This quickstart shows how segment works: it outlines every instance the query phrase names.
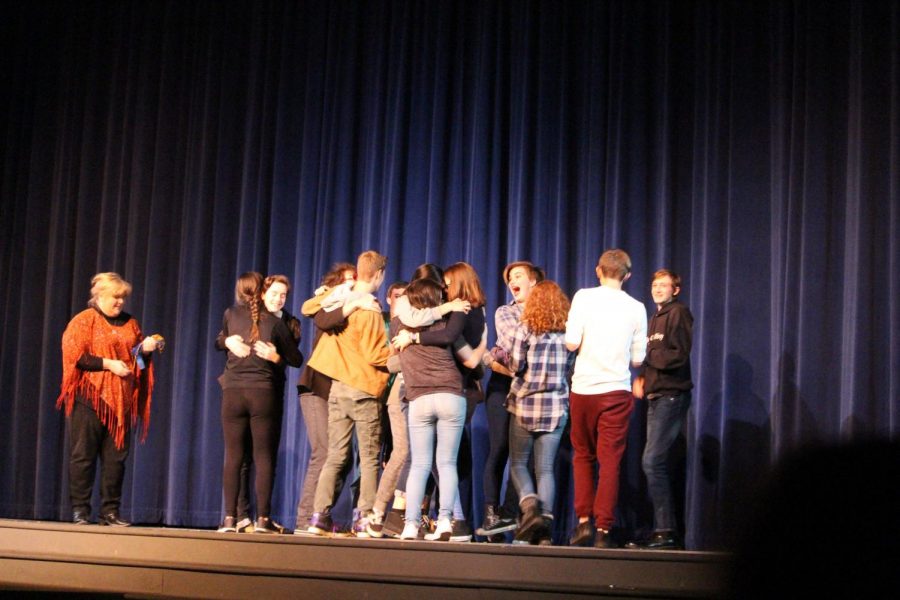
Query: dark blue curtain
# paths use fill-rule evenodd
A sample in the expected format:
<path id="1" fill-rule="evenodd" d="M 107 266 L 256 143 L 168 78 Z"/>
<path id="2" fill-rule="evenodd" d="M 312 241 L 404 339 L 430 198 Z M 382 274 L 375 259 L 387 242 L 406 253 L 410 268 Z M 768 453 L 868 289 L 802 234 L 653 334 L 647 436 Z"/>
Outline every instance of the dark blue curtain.
<path id="1" fill-rule="evenodd" d="M 670 265 L 686 279 L 682 296 L 695 314 L 695 394 L 686 435 L 685 512 L 689 546 L 702 549 L 729 547 L 734 526 L 761 473 L 783 452 L 810 441 L 897 435 L 900 430 L 900 228 L 900 5 L 895 2 L 396 2 L 31 2 L 5 6 L 0 17 L 0 332 L 0 516 L 20 518 L 67 518 L 65 418 L 53 408 L 61 377 L 60 336 L 69 318 L 84 306 L 94 272 L 117 270 L 135 285 L 129 307 L 147 331 L 164 333 L 170 344 L 159 360 L 150 437 L 129 457 L 123 513 L 136 521 L 208 527 L 220 520 L 222 445 L 217 378 L 224 360 L 211 346 L 237 274 L 248 269 L 287 274 L 295 284 L 289 306 L 298 308 L 330 264 L 374 247 L 389 256 L 388 280 L 407 277 L 420 262 L 468 261 L 478 269 L 489 296 L 489 311 L 508 299 L 500 274 L 507 261 L 530 258 L 570 292 L 597 283 L 592 270 L 603 248 L 625 247 L 636 271 L 626 289 L 651 309 L 650 274 Z M 297 400 L 288 393 L 275 492 L 275 518 L 290 524 L 309 451 Z M 622 482 L 620 523 L 627 533 L 651 524 L 640 466 L 643 405 L 634 414 Z M 481 519 L 480 467 L 488 440 L 481 408 L 472 424 L 476 467 L 469 516 Z M 569 466 L 563 459 L 561 504 L 571 506 Z M 571 512 L 558 523 L 558 536 L 571 525 Z M 305 323 L 303 349 L 309 352 L 310 324 Z"/>

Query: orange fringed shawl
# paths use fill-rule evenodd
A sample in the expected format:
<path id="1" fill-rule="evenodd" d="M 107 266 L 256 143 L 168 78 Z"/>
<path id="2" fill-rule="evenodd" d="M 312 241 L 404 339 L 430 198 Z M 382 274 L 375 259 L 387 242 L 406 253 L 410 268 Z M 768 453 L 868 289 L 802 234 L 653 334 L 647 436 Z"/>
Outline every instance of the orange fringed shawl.
<path id="1" fill-rule="evenodd" d="M 90 308 L 79 313 L 70 322 L 62 336 L 63 374 L 61 392 L 56 404 L 58 409 L 64 406 L 66 417 L 71 414 L 76 396 L 86 399 L 97 413 L 99 418 L 113 437 L 117 448 L 122 449 L 127 432 L 140 416 L 142 423 L 141 442 L 145 440 L 150 420 L 151 397 L 153 385 L 153 371 L 152 364 L 141 371 L 131 351 L 143 338 L 139 325 L 133 317 L 121 326 L 111 325 L 96 309 Z M 121 360 L 133 370 L 133 376 L 122 378 L 109 371 L 83 371 L 77 367 L 77 361 L 86 353 L 104 358 Z"/>

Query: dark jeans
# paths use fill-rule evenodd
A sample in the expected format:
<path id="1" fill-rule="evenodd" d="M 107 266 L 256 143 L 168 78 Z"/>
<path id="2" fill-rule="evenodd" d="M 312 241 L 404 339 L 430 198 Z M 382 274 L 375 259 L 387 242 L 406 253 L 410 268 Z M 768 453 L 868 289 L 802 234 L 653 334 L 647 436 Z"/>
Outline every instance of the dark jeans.
<path id="1" fill-rule="evenodd" d="M 485 403 L 489 437 L 489 452 L 485 462 L 483 478 L 484 501 L 486 505 L 498 505 L 504 471 L 509 455 L 509 425 L 510 415 L 504 406 L 511 382 L 510 378 L 493 372 L 488 386 Z M 508 484 L 503 504 L 504 513 L 510 516 L 516 515 L 518 510 L 518 499 L 513 485 Z"/>
<path id="2" fill-rule="evenodd" d="M 666 395 L 648 401 L 647 422 L 647 438 L 642 460 L 642 467 L 647 479 L 648 489 L 654 509 L 654 526 L 656 531 L 675 530 L 677 525 L 671 482 L 667 465 L 670 451 L 682 428 L 691 402 L 690 391 L 675 395 Z"/>
<path id="3" fill-rule="evenodd" d="M 91 511 L 91 497 L 95 478 L 96 460 L 100 458 L 101 470 L 100 495 L 101 499 L 101 514 L 118 513 L 121 499 L 125 468 L 125 461 L 128 457 L 130 444 L 130 433 L 126 433 L 123 449 L 116 449 L 113 437 L 102 423 L 93 408 L 76 401 L 68 421 L 70 453 L 69 473 L 70 498 L 73 511 L 83 512 L 89 515 Z"/>

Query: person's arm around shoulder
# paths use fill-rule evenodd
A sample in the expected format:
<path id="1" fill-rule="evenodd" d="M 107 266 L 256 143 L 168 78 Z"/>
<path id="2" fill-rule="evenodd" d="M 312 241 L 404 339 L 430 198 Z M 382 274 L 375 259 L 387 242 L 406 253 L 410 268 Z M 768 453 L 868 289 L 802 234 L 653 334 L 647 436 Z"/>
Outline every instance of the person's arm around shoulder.
<path id="1" fill-rule="evenodd" d="M 301 309 L 300 311 L 303 316 L 312 317 L 321 310 L 321 305 L 322 301 L 328 292 L 330 288 L 324 287 L 320 288 L 314 296 L 308 299 L 301 305 Z"/>

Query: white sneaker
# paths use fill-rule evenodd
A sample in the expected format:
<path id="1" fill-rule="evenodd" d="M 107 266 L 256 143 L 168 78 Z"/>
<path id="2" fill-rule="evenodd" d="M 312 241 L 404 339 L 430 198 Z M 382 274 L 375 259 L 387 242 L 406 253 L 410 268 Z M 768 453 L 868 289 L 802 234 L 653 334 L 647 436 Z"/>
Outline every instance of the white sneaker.
<path id="1" fill-rule="evenodd" d="M 434 533 L 426 534 L 425 539 L 429 541 L 449 541 L 452 534 L 452 521 L 448 518 L 440 518 L 437 522 Z"/>
<path id="2" fill-rule="evenodd" d="M 419 531 L 419 524 L 412 522 L 406 522 L 403 530 L 400 536 L 400 540 L 414 540 L 418 539 Z"/>

